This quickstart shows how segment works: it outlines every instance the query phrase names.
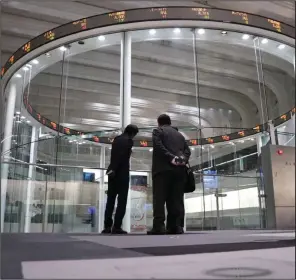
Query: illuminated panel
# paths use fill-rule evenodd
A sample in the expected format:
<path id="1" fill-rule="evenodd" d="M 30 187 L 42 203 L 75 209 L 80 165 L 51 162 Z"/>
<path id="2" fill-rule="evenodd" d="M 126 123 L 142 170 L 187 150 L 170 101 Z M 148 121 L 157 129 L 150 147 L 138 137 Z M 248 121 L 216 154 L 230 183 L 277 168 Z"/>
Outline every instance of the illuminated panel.
<path id="1" fill-rule="evenodd" d="M 206 141 L 210 144 L 211 144 L 215 141 L 211 138 L 207 138 Z"/>
<path id="2" fill-rule="evenodd" d="M 193 145 L 198 145 L 198 141 L 195 139 L 191 139 L 193 140 L 189 140 L 190 144 Z"/>
<path id="3" fill-rule="evenodd" d="M 238 131 L 238 135 L 242 137 L 246 136 L 245 135 L 245 132 L 244 131 L 240 131 L 239 133 Z"/>
<path id="4" fill-rule="evenodd" d="M 208 9 L 204 8 L 192 8 L 192 11 L 195 12 L 196 12 L 200 19 L 201 18 L 206 19 L 210 19 L 210 14 Z"/>
<path id="5" fill-rule="evenodd" d="M 54 122 L 50 122 L 51 128 L 54 128 L 52 129 L 57 130 L 57 124 Z"/>
<path id="6" fill-rule="evenodd" d="M 126 12 L 124 11 L 120 11 L 118 12 L 113 12 L 108 14 L 109 18 L 110 18 L 117 23 L 121 23 L 125 21 L 126 17 Z"/>
<path id="7" fill-rule="evenodd" d="M 69 135 L 71 133 L 69 128 L 64 127 L 66 128 L 62 129 L 64 130 L 64 133 Z"/>
<path id="8" fill-rule="evenodd" d="M 31 48 L 31 42 L 29 42 L 25 44 L 22 48 L 23 51 L 27 53 L 30 52 Z"/>
<path id="9" fill-rule="evenodd" d="M 252 129 L 257 133 L 261 132 L 260 131 L 260 126 L 257 126 Z"/>
<path id="10" fill-rule="evenodd" d="M 49 31 L 45 33 L 44 36 L 45 39 L 50 41 L 55 39 L 55 33 L 53 31 Z"/>
<path id="11" fill-rule="evenodd" d="M 79 26 L 80 29 L 83 30 L 87 29 L 87 19 L 82 19 L 77 21 L 76 21 L 72 23 L 74 26 Z"/>
<path id="12" fill-rule="evenodd" d="M 148 142 L 144 140 L 142 141 L 140 141 L 140 146 L 143 147 L 148 147 Z"/>
<path id="13" fill-rule="evenodd" d="M 232 11 L 232 15 L 239 17 L 243 22 L 245 24 L 249 24 L 249 21 L 248 14 L 241 12 Z"/>
<path id="14" fill-rule="evenodd" d="M 167 8 L 152 8 L 151 7 L 150 12 L 157 13 L 159 13 L 161 17 L 161 18 L 165 19 L 167 18 L 168 10 Z"/>
<path id="15" fill-rule="evenodd" d="M 231 138 L 227 135 L 223 135 L 222 137 L 223 141 L 229 141 L 230 139 Z"/>
<path id="16" fill-rule="evenodd" d="M 14 55 L 9 58 L 9 63 L 12 65 L 14 62 Z"/>
<path id="17" fill-rule="evenodd" d="M 282 31 L 281 23 L 277 21 L 271 19 L 267 19 L 267 21 L 276 31 L 281 33 Z"/>
<path id="18" fill-rule="evenodd" d="M 99 137 L 95 136 L 93 136 L 92 140 L 93 138 L 93 141 L 97 142 L 101 142 L 100 141 Z"/>

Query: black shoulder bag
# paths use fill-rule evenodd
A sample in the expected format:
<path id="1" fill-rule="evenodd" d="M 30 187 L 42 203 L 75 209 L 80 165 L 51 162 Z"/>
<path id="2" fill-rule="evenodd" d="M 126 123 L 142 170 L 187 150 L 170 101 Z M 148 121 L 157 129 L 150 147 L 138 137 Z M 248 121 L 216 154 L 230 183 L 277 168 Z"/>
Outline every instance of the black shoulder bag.
<path id="1" fill-rule="evenodd" d="M 186 181 L 185 186 L 184 193 L 191 193 L 195 191 L 196 187 L 195 183 L 195 179 L 194 174 L 189 164 L 187 164 L 186 167 Z"/>

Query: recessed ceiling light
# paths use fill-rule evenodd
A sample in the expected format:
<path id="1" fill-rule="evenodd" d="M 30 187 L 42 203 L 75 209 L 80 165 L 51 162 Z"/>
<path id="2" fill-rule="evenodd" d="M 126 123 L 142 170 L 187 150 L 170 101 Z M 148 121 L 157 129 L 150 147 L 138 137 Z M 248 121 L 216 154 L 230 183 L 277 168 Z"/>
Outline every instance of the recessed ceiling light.
<path id="1" fill-rule="evenodd" d="M 61 46 L 59 49 L 62 51 L 66 51 L 68 49 L 64 46 Z"/>
<path id="2" fill-rule="evenodd" d="M 49 53 L 44 54 L 47 55 L 45 56 L 49 58 L 50 56 L 51 58 L 51 54 Z"/>
<path id="3" fill-rule="evenodd" d="M 198 31 L 197 31 L 199 35 L 203 35 L 205 32 L 205 30 L 203 29 L 198 29 Z"/>
<path id="4" fill-rule="evenodd" d="M 21 78 L 23 76 L 19 74 L 16 74 L 15 77 L 17 78 Z"/>
<path id="5" fill-rule="evenodd" d="M 221 33 L 222 35 L 226 35 L 227 33 L 227 31 L 222 31 Z"/>
<path id="6" fill-rule="evenodd" d="M 98 37 L 99 42 L 100 41 L 104 41 L 105 40 L 105 36 L 102 36 L 102 35 Z"/>
<path id="7" fill-rule="evenodd" d="M 176 34 L 179 34 L 181 32 L 180 28 L 175 28 L 173 32 Z"/>
<path id="8" fill-rule="evenodd" d="M 242 37 L 243 40 L 248 40 L 250 37 L 250 35 L 246 34 L 245 33 Z"/>
<path id="9" fill-rule="evenodd" d="M 36 65 L 40 63 L 39 62 L 37 59 L 35 59 L 31 62 Z"/>
<path id="10" fill-rule="evenodd" d="M 286 47 L 284 46 L 286 45 L 282 44 L 277 47 L 280 49 L 284 49 Z"/>
<path id="11" fill-rule="evenodd" d="M 265 39 L 262 39 L 261 43 L 264 44 L 268 43 L 268 39 L 264 38 Z"/>
<path id="12" fill-rule="evenodd" d="M 151 35 L 155 35 L 156 34 L 156 30 L 155 29 L 151 29 L 150 31 L 149 29 L 149 34 Z"/>
<path id="13" fill-rule="evenodd" d="M 25 71 L 28 71 L 30 69 L 27 67 L 23 67 L 24 72 Z"/>

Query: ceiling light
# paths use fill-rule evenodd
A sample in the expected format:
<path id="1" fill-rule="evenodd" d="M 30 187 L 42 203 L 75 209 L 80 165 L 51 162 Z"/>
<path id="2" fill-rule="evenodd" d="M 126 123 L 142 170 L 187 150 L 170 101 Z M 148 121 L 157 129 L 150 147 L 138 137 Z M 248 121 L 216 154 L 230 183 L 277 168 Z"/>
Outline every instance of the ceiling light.
<path id="1" fill-rule="evenodd" d="M 214 148 L 214 145 L 212 145 L 209 147 Z"/>
<path id="2" fill-rule="evenodd" d="M 62 51 L 66 51 L 68 49 L 64 46 L 61 46 L 59 49 Z"/>
<path id="3" fill-rule="evenodd" d="M 18 111 L 17 110 L 16 115 L 19 115 L 21 113 Z"/>
<path id="4" fill-rule="evenodd" d="M 28 71 L 30 69 L 27 67 L 23 67 L 24 72 L 25 71 Z"/>
<path id="5" fill-rule="evenodd" d="M 87 142 L 84 142 L 86 141 L 82 142 L 84 144 Z"/>
<path id="6" fill-rule="evenodd" d="M 256 139 L 252 138 L 249 140 L 253 141 Z"/>
<path id="7" fill-rule="evenodd" d="M 244 140 L 241 140 L 238 142 L 243 143 L 244 143 Z"/>
<path id="8" fill-rule="evenodd" d="M 150 31 L 149 29 L 149 34 L 151 35 L 155 35 L 156 34 L 156 30 L 155 29 L 151 29 Z"/>
<path id="9" fill-rule="evenodd" d="M 191 150 L 194 151 L 194 148 L 192 146 Z"/>
<path id="10" fill-rule="evenodd" d="M 222 31 L 221 33 L 222 35 L 226 35 L 227 33 L 227 31 Z"/>
<path id="11" fill-rule="evenodd" d="M 25 116 L 21 116 L 21 119 L 25 119 Z"/>
<path id="12" fill-rule="evenodd" d="M 32 68 L 32 65 L 30 64 L 26 64 L 26 67 Z"/>
<path id="13" fill-rule="evenodd" d="M 100 41 L 104 41 L 105 40 L 105 36 L 102 36 L 102 35 L 98 37 L 99 42 Z"/>
<path id="14" fill-rule="evenodd" d="M 173 32 L 176 34 L 179 34 L 181 32 L 180 28 L 175 28 Z"/>
<path id="15" fill-rule="evenodd" d="M 198 29 L 198 31 L 197 31 L 199 35 L 203 35 L 205 32 L 205 30 L 203 29 Z"/>
<path id="16" fill-rule="evenodd" d="M 280 49 L 284 49 L 286 47 L 284 46 L 286 45 L 282 44 L 277 47 Z"/>
<path id="17" fill-rule="evenodd" d="M 230 143 L 228 144 L 235 145 L 233 142 L 228 142 Z"/>
<path id="18" fill-rule="evenodd" d="M 47 55 L 45 56 L 49 58 L 50 56 L 51 58 L 51 54 L 49 53 L 44 54 Z"/>
<path id="19" fill-rule="evenodd" d="M 16 74 L 15 76 L 16 78 L 20 78 L 23 77 L 19 74 Z"/>
<path id="20" fill-rule="evenodd" d="M 247 34 L 244 34 L 242 37 L 243 40 L 247 40 L 251 37 Z"/>
<path id="21" fill-rule="evenodd" d="M 40 63 L 39 62 L 37 59 L 35 59 L 31 62 L 36 65 Z"/>
<path id="22" fill-rule="evenodd" d="M 154 149 L 149 149 L 149 152 L 152 152 L 153 150 Z"/>
<path id="23" fill-rule="evenodd" d="M 25 122 L 30 123 L 30 120 L 28 120 Z"/>
<path id="24" fill-rule="evenodd" d="M 69 143 L 72 143 L 74 141 L 70 140 Z"/>
<path id="25" fill-rule="evenodd" d="M 264 38 L 265 39 L 262 39 L 261 43 L 264 44 L 268 43 L 268 39 Z"/>

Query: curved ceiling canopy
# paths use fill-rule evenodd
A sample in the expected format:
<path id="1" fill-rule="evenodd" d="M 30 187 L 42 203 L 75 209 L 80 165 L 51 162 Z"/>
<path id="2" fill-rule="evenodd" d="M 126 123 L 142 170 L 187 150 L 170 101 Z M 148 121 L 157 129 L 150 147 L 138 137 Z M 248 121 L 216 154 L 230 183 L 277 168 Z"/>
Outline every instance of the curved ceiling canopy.
<path id="1" fill-rule="evenodd" d="M 295 28 L 286 24 L 267 18 L 242 12 L 209 8 L 187 7 L 162 7 L 160 8 L 148 8 L 113 12 L 82 19 L 60 26 L 44 33 L 23 45 L 6 63 L 1 72 L 5 85 L 11 76 L 23 65 L 35 58 L 40 54 L 45 53 L 61 45 L 65 45 L 77 42 L 81 39 L 90 38 L 102 34 L 109 34 L 122 31 L 141 29 L 146 26 L 156 28 L 167 27 L 174 27 L 178 23 L 179 27 L 200 26 L 215 30 L 218 26 L 224 30 L 233 30 L 237 29 L 241 32 L 247 30 L 249 34 L 260 35 L 264 34 L 265 38 L 276 38 L 274 50 L 279 49 L 280 44 L 292 45 L 295 34 Z M 201 76 L 205 80 L 200 83 L 204 88 L 204 99 L 209 97 L 217 102 L 223 103 L 221 99 L 230 99 L 226 92 L 232 90 L 226 83 L 236 85 L 236 95 L 237 101 L 229 102 L 231 108 L 246 119 L 248 118 L 246 108 L 251 107 L 260 109 L 260 100 L 255 93 L 258 85 L 252 86 L 249 81 L 253 79 L 252 68 L 247 64 L 242 66 L 243 74 L 234 71 L 225 74 L 223 86 L 213 71 L 214 67 L 210 68 L 209 62 Z M 61 125 L 55 120 L 42 116 L 31 104 L 27 94 L 24 94 L 23 99 L 26 108 L 31 115 L 42 124 L 57 132 L 70 135 L 79 135 L 84 134 L 84 138 L 96 142 L 110 144 L 113 139 L 94 133 L 90 134 Z M 275 53 L 267 48 L 265 51 L 273 58 L 267 62 L 266 79 L 265 83 L 276 100 L 280 98 L 281 87 L 274 82 L 268 71 L 272 72 L 275 67 L 288 71 L 288 75 L 293 76 L 292 71 L 287 70 L 282 60 L 290 60 L 280 53 Z M 246 137 L 267 130 L 264 124 L 225 135 L 188 140 L 188 145 L 204 145 Z M 141 46 L 142 39 L 135 36 L 135 42 L 139 42 L 138 49 L 133 49 L 139 58 L 145 47 L 149 47 L 151 52 L 155 51 L 155 58 L 158 51 L 168 51 L 167 39 L 163 37 L 159 37 L 163 42 L 162 48 L 151 41 L 149 46 Z M 46 75 L 56 75 L 56 70 L 48 64 L 43 70 L 42 76 L 46 81 Z M 254 63 L 255 58 L 250 59 L 249 49 L 255 46 L 242 45 L 238 47 L 245 49 L 245 60 Z M 280 116 L 277 122 L 283 122 L 287 120 L 295 113 L 294 109 Z M 148 147 L 152 144 L 149 139 L 138 140 L 135 144 L 141 147 Z M 103 55 L 112 57 L 118 52 L 110 44 L 108 52 Z M 231 76 L 245 78 L 244 87 L 240 88 L 242 84 L 237 84 Z M 207 49 L 219 55 L 219 46 L 217 42 Z M 188 84 L 172 81 L 171 86 L 188 88 Z M 219 98 L 215 97 L 210 88 L 222 88 Z M 187 43 L 177 44 L 180 51 L 188 49 Z M 177 112 L 182 112 L 190 107 L 179 106 L 173 109 Z M 84 66 L 84 75 L 89 70 L 88 79 L 91 75 L 92 65 L 88 65 L 88 68 Z M 72 78 L 80 79 L 74 74 L 80 71 L 72 66 Z M 204 121 L 212 119 L 208 114 L 204 113 L 200 116 Z M 75 47 L 71 46 L 71 56 L 77 55 L 80 50 L 75 51 Z M 110 70 L 105 77 L 101 73 L 101 79 L 107 79 L 111 75 Z M 133 101 L 138 104 L 142 101 L 136 96 Z M 52 59 L 50 63 L 56 63 L 61 59 L 57 56 L 56 60 Z M 192 124 L 197 127 L 197 121 L 191 117 Z M 158 81 L 149 77 L 156 87 Z M 199 47 L 205 49 L 209 47 L 201 43 Z M 78 57 L 73 65 L 79 66 Z M 206 106 L 211 107 L 210 100 Z M 236 39 L 229 36 L 230 41 Z M 142 74 L 138 74 L 139 82 Z M 206 80 L 214 81 L 209 84 Z M 282 55 L 281 59 L 275 58 Z M 235 48 L 229 51 L 235 52 Z M 189 98 L 186 103 L 190 104 Z M 137 115 L 141 116 L 140 110 Z M 33 76 L 39 74 L 35 72 Z M 239 103 L 244 104 L 240 107 Z M 244 95 L 248 96 L 247 100 Z"/>

